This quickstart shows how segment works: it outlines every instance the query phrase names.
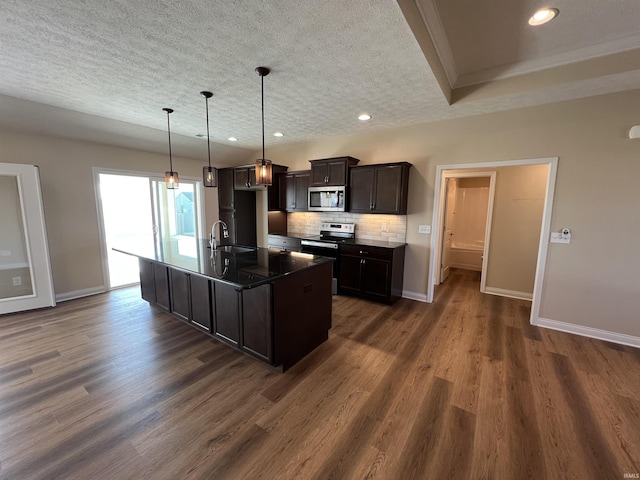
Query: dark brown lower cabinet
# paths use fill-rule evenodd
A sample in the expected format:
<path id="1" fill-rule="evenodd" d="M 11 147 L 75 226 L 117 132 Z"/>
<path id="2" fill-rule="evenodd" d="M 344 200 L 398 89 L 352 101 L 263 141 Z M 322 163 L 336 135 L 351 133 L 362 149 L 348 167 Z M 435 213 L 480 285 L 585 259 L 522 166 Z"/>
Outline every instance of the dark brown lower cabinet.
<path id="1" fill-rule="evenodd" d="M 392 304 L 400 298 L 402 293 L 405 245 L 392 248 L 350 245 L 340 245 L 340 265 L 338 283 L 338 294 L 356 296 L 381 303 Z"/>
<path id="2" fill-rule="evenodd" d="M 170 301 L 168 269 L 165 265 L 144 259 L 140 259 L 139 264 L 142 298 L 161 307 L 166 310 L 170 310 Z"/>
<path id="3" fill-rule="evenodd" d="M 169 310 L 178 317 L 209 333 L 219 340 L 272 365 L 280 365 L 286 370 L 327 339 L 331 323 L 332 297 L 331 293 L 332 263 L 327 263 L 305 269 L 264 284 L 249 288 L 242 288 L 204 276 L 153 261 L 140 259 L 140 275 L 143 298 L 151 303 L 158 304 Z M 257 284 L 261 279 L 255 278 Z"/>
<path id="4" fill-rule="evenodd" d="M 214 286 L 208 278 L 197 275 L 190 275 L 191 322 L 198 327 L 210 332 L 212 331 L 212 312 L 215 305 L 212 301 L 213 297 L 212 292 Z"/>
<path id="5" fill-rule="evenodd" d="M 242 349 L 266 361 L 271 362 L 272 358 L 272 298 L 271 285 L 266 284 L 255 288 L 244 290 L 242 293 Z"/>
<path id="6" fill-rule="evenodd" d="M 171 308 L 171 312 L 182 319 L 191 323 L 204 330 L 210 332 L 212 327 L 212 310 L 211 282 L 208 278 L 173 268 L 169 268 Z"/>
<path id="7" fill-rule="evenodd" d="M 171 312 L 185 320 L 189 321 L 190 317 L 190 295 L 189 274 L 183 271 L 169 268 L 170 282 Z"/>
<path id="8" fill-rule="evenodd" d="M 241 291 L 230 285 L 222 283 L 215 283 L 215 316 L 213 328 L 214 335 L 222 340 L 235 346 L 239 346 L 240 342 L 240 295 Z"/>
<path id="9" fill-rule="evenodd" d="M 155 304 L 156 300 L 155 279 L 154 275 L 153 262 L 139 258 L 139 268 L 140 278 L 141 294 L 142 298 L 148 302 Z"/>

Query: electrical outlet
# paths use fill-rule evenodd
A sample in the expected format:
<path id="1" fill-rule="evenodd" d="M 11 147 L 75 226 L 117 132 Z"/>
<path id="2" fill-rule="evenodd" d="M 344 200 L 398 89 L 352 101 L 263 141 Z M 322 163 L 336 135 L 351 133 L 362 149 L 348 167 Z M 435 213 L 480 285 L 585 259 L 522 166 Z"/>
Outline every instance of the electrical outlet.
<path id="1" fill-rule="evenodd" d="M 385 223 L 384 222 L 381 226 L 381 232 L 388 232 L 388 225 Z"/>
<path id="2" fill-rule="evenodd" d="M 0 256 L 11 256 L 11 250 L 0 250 Z"/>
<path id="3" fill-rule="evenodd" d="M 22 285 L 22 281 L 21 276 L 17 276 L 12 278 L 13 286 L 20 286 Z"/>
<path id="4" fill-rule="evenodd" d="M 430 234 L 431 232 L 431 226 L 429 225 L 419 225 L 419 228 L 418 233 L 421 234 Z"/>
<path id="5" fill-rule="evenodd" d="M 311 227 L 311 220 L 307 220 L 306 222 L 306 226 L 309 227 Z"/>

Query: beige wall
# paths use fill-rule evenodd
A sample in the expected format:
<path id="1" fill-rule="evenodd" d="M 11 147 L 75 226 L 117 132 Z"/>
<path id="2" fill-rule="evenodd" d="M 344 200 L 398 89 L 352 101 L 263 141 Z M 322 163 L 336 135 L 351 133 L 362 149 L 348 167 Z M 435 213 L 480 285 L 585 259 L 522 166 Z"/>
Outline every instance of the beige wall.
<path id="1" fill-rule="evenodd" d="M 0 163 L 39 164 L 43 199 L 55 290 L 57 296 L 88 290 L 104 288 L 102 261 L 92 167 L 96 167 L 157 174 L 163 176 L 168 166 L 168 156 L 85 142 L 6 132 L 0 132 Z M 174 157 L 174 169 L 180 173 L 181 178 L 188 177 L 200 178 L 204 162 Z M 205 189 L 205 208 L 206 224 L 210 225 L 217 216 L 217 189 Z"/>
<path id="2" fill-rule="evenodd" d="M 496 289 L 509 291 L 516 295 L 525 294 L 532 295 L 534 284 L 545 196 L 549 167 L 548 165 L 531 165 L 499 168 L 496 175 L 496 181 L 486 277 L 486 290 Z"/>
<path id="3" fill-rule="evenodd" d="M 469 163 L 558 156 L 559 164 L 551 224 L 552 230 L 557 231 L 566 226 L 573 230 L 571 245 L 549 244 L 546 273 L 543 282 L 540 315 L 549 319 L 631 335 L 640 336 L 638 273 L 640 269 L 640 190 L 636 187 L 640 174 L 640 140 L 628 140 L 627 135 L 630 126 L 640 123 L 640 90 L 544 106 L 364 134 L 329 138 L 307 143 L 268 149 L 268 158 L 297 170 L 309 168 L 308 159 L 347 155 L 361 159 L 361 164 L 407 161 L 414 165 L 410 174 L 404 290 L 419 295 L 426 294 L 430 236 L 418 233 L 418 224 L 431 224 L 436 166 Z M 91 166 L 163 173 L 166 168 L 166 156 L 88 143 L 0 132 L 0 162 L 38 164 L 41 168 L 42 185 L 56 293 L 89 289 L 103 284 Z M 175 166 L 181 175 L 200 177 L 202 162 L 177 158 Z M 215 194 L 207 194 L 207 210 L 210 222 L 215 214 Z M 370 128 L 375 128 L 375 114 Z"/>
<path id="4" fill-rule="evenodd" d="M 544 318 L 636 336 L 640 336 L 640 321 L 638 317 L 638 284 L 640 232 L 640 191 L 636 185 L 640 175 L 640 141 L 626 138 L 630 126 L 640 123 L 640 90 L 538 107 L 357 135 L 328 138 L 316 141 L 268 149 L 268 158 L 297 170 L 309 168 L 308 159 L 350 155 L 360 159 L 362 164 L 407 161 L 414 164 L 410 175 L 404 289 L 419 295 L 426 294 L 430 236 L 418 234 L 418 224 L 432 224 L 436 165 L 461 164 L 559 156 L 559 164 L 551 224 L 552 232 L 566 226 L 572 229 L 573 236 L 571 245 L 550 244 L 543 286 L 540 315 Z M 375 114 L 371 128 L 375 128 Z"/>

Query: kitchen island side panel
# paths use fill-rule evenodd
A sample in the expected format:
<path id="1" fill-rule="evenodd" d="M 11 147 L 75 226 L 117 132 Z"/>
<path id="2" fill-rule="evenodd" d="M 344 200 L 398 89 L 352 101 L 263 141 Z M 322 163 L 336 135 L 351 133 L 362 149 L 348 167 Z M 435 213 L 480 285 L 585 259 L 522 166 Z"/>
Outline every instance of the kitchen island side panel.
<path id="1" fill-rule="evenodd" d="M 308 354 L 328 338 L 328 331 L 331 327 L 332 315 L 332 263 L 326 263 L 279 279 L 273 284 L 274 334 L 275 365 L 282 364 L 284 371 Z"/>

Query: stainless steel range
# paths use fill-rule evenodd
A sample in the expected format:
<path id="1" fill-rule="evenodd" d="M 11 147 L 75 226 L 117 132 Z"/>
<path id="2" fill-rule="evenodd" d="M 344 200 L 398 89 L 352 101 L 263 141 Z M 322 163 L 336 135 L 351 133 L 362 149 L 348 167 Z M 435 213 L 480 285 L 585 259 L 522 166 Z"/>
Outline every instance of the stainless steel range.
<path id="1" fill-rule="evenodd" d="M 334 258 L 333 271 L 333 281 L 332 290 L 333 294 L 337 294 L 337 281 L 339 273 L 339 256 L 338 251 L 340 243 L 353 243 L 355 238 L 355 224 L 351 223 L 337 223 L 327 222 L 321 224 L 320 235 L 308 237 L 301 240 L 302 252 L 317 255 Z"/>

